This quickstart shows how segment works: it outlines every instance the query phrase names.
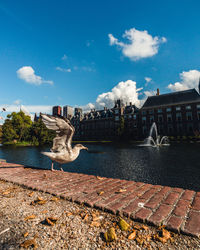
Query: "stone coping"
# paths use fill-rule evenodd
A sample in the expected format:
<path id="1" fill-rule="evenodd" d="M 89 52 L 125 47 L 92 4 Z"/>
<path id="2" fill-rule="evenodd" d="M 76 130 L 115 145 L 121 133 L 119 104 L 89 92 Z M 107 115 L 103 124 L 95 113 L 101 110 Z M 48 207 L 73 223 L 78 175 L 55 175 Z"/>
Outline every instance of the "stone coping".
<path id="1" fill-rule="evenodd" d="M 165 225 L 168 230 L 170 230 L 198 237 L 200 236 L 200 192 L 196 192 L 191 190 L 185 190 L 181 188 L 174 188 L 166 186 L 146 184 L 146 183 L 130 181 L 118 179 L 106 178 L 90 175 L 41 169 L 34 168 L 16 164 L 2 162 L 0 165 L 0 179 L 22 185 L 32 189 L 49 193 L 74 202 L 103 210 L 118 215 L 129 217 L 134 220 L 156 226 Z"/>

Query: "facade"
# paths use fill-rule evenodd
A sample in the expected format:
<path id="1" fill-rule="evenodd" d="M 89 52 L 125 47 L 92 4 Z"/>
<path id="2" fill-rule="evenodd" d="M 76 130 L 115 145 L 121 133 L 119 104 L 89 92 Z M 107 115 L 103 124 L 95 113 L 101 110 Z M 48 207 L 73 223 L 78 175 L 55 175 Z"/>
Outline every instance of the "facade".
<path id="1" fill-rule="evenodd" d="M 97 110 L 93 109 L 89 112 L 82 115 L 75 108 L 75 114 L 71 121 L 75 128 L 75 132 L 74 139 L 89 140 L 112 140 L 117 137 L 119 137 L 123 133 L 126 137 L 126 134 L 134 138 L 135 132 L 137 128 L 133 126 L 138 118 L 137 112 L 138 114 L 138 109 L 131 103 L 125 106 L 121 100 L 117 100 L 113 108 L 109 109 L 105 107 L 103 110 Z"/>
<path id="2" fill-rule="evenodd" d="M 73 116 L 74 114 L 74 108 L 68 105 L 67 105 L 63 107 L 63 114 L 64 118 L 66 118 L 70 120 Z"/>
<path id="3" fill-rule="evenodd" d="M 62 116 L 62 110 L 61 106 L 54 106 L 52 109 L 52 115 L 55 116 Z"/>
<path id="4" fill-rule="evenodd" d="M 148 97 L 142 108 L 140 110 L 140 121 L 138 125 L 141 129 L 140 130 L 140 137 L 145 137 L 148 135 L 151 126 L 154 121 L 157 125 L 158 133 L 162 135 L 175 136 L 191 136 L 199 134 L 200 130 L 200 96 L 198 92 L 194 89 L 190 89 L 188 90 L 175 92 L 167 94 L 159 95 L 158 91 L 156 96 Z"/>

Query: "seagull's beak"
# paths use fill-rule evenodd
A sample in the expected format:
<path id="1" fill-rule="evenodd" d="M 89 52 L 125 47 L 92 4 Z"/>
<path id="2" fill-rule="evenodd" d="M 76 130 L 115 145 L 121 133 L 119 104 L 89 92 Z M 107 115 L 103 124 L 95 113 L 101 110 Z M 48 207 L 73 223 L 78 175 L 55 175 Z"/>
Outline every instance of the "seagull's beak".
<path id="1" fill-rule="evenodd" d="M 87 150 L 89 149 L 86 147 L 81 148 Z"/>

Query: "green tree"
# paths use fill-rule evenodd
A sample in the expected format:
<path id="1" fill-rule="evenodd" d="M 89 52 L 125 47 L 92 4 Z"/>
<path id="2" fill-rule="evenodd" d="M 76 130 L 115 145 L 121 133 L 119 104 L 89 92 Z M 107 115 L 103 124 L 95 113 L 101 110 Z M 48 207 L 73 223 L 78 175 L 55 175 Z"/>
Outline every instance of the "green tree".
<path id="1" fill-rule="evenodd" d="M 10 142 L 15 140 L 19 142 L 28 140 L 29 138 L 29 130 L 32 124 L 31 118 L 23 113 L 24 112 L 17 112 L 19 113 L 13 112 L 11 114 L 7 115 L 7 118 L 4 123 L 2 127 L 3 138 L 3 142 Z"/>

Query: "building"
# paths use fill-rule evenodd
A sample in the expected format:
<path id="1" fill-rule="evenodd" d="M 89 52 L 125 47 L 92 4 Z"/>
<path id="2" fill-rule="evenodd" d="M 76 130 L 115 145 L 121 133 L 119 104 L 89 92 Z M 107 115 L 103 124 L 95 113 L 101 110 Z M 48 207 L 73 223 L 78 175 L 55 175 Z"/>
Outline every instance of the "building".
<path id="1" fill-rule="evenodd" d="M 73 118 L 74 112 L 74 108 L 68 105 L 67 105 L 63 107 L 63 114 L 64 118 L 66 118 L 70 120 L 71 120 L 72 116 Z"/>
<path id="2" fill-rule="evenodd" d="M 105 107 L 101 110 L 97 110 L 93 109 L 89 112 L 82 115 L 82 111 L 78 113 L 78 109 L 75 109 L 75 114 L 71 121 L 75 128 L 75 132 L 74 139 L 79 140 L 112 140 L 122 135 L 127 136 L 131 139 L 135 137 L 135 132 L 137 132 L 137 127 L 133 127 L 139 116 L 135 114 L 138 113 L 138 109 L 131 103 L 125 106 L 121 100 L 117 100 L 113 108 L 109 109 Z"/>
<path id="3" fill-rule="evenodd" d="M 52 109 L 52 115 L 55 116 L 62 116 L 62 110 L 61 106 L 54 106 Z"/>
<path id="4" fill-rule="evenodd" d="M 148 134 L 151 126 L 154 121 L 157 125 L 158 129 L 158 133 L 162 135 L 175 136 L 186 136 L 191 135 L 200 134 L 200 94 L 194 89 L 187 90 L 181 91 L 165 94 L 160 95 L 158 89 L 156 96 L 152 96 L 148 97 L 143 106 L 140 110 L 140 117 L 138 127 L 141 128 L 139 132 L 140 137 L 146 137 Z"/>

